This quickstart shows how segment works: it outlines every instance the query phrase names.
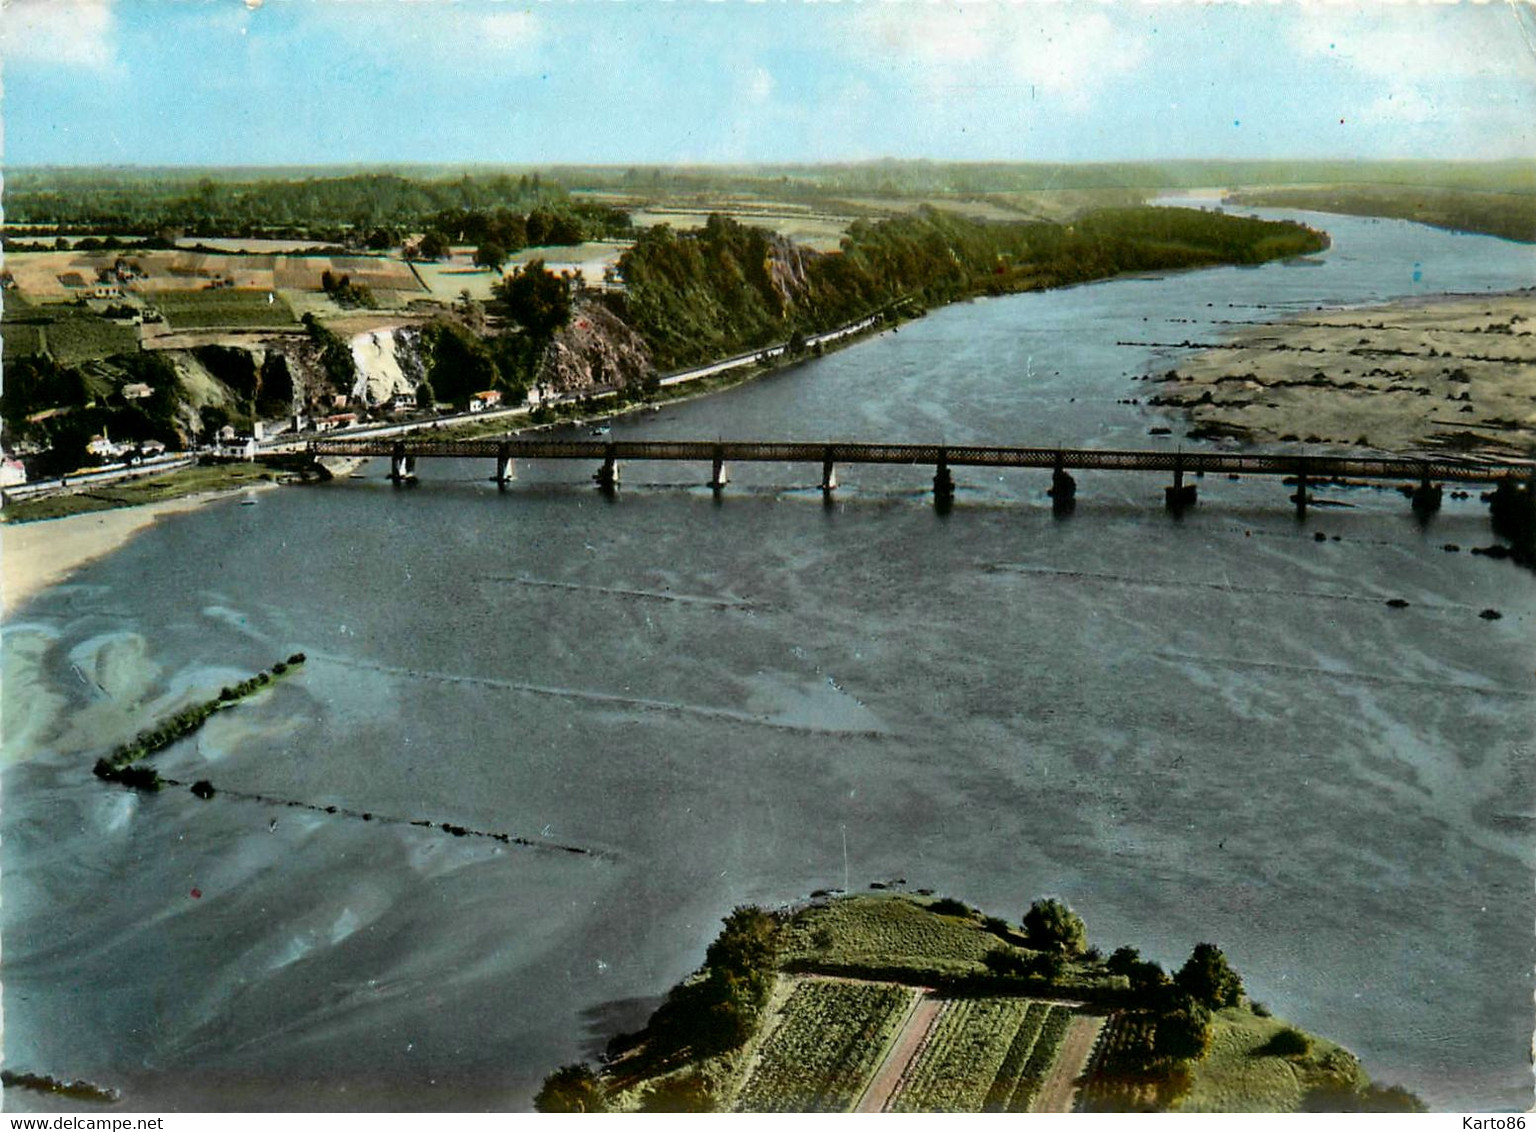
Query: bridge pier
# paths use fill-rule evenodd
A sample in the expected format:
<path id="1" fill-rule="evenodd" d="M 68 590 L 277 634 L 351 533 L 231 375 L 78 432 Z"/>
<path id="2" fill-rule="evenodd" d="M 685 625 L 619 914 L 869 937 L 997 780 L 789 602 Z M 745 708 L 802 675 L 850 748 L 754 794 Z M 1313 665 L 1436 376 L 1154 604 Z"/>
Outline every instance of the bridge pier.
<path id="1" fill-rule="evenodd" d="M 949 468 L 945 449 L 940 449 L 939 457 L 933 481 L 933 487 L 935 506 L 941 509 L 946 509 L 952 504 L 955 493 L 955 484 Z"/>
<path id="2" fill-rule="evenodd" d="M 613 447 L 609 445 L 602 465 L 592 477 L 600 490 L 609 493 L 615 492 L 618 488 L 620 480 L 620 470 Z"/>
<path id="3" fill-rule="evenodd" d="M 404 444 L 396 443 L 391 454 L 391 465 L 390 478 L 396 485 L 415 480 L 415 456 L 405 454 Z"/>
<path id="4" fill-rule="evenodd" d="M 1165 488 L 1165 507 L 1176 516 L 1197 502 L 1197 487 L 1193 484 L 1185 485 L 1182 453 L 1176 457 L 1174 472 L 1174 485 Z"/>
<path id="5" fill-rule="evenodd" d="M 1536 475 L 1521 483 L 1512 478 L 1501 479 L 1494 491 L 1483 496 L 1490 506 L 1490 518 L 1494 533 L 1509 540 L 1519 553 L 1527 557 L 1527 561 L 1536 560 Z"/>
<path id="6" fill-rule="evenodd" d="M 838 486 L 834 462 L 830 448 L 824 451 L 823 462 L 823 470 L 820 488 L 823 493 L 830 495 Z"/>
<path id="7" fill-rule="evenodd" d="M 1297 520 L 1305 519 L 1308 503 L 1308 498 L 1307 494 L 1308 478 L 1305 467 L 1303 465 L 1297 472 L 1297 491 L 1290 497 L 1295 506 Z"/>
<path id="8" fill-rule="evenodd" d="M 1414 513 L 1422 519 L 1426 519 L 1440 509 L 1443 496 L 1443 487 L 1432 483 L 1426 473 L 1417 487 L 1412 490 L 1411 503 Z"/>
<path id="9" fill-rule="evenodd" d="M 721 492 L 729 481 L 728 469 L 724 461 L 723 450 L 717 446 L 712 459 L 712 472 L 709 486 L 717 493 Z"/>
<path id="10" fill-rule="evenodd" d="M 1048 492 L 1053 501 L 1053 512 L 1059 515 L 1072 511 L 1075 507 L 1076 482 L 1074 477 L 1064 470 L 1064 455 L 1058 450 L 1052 474 L 1052 485 Z"/>

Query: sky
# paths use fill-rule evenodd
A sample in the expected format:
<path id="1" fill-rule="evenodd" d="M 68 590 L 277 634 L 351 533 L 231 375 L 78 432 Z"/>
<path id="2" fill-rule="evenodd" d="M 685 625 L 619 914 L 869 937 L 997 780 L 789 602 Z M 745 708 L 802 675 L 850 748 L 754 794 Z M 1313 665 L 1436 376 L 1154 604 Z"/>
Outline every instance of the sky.
<path id="1" fill-rule="evenodd" d="M 231 165 L 489 163 L 532 165 L 854 161 L 883 157 L 978 161 L 1114 161 L 1177 158 L 1536 158 L 1536 9 L 1526 0 L 1473 3 L 1351 3 L 1050 0 L 210 0 L 6 0 L 0 19 L 5 165 Z"/>

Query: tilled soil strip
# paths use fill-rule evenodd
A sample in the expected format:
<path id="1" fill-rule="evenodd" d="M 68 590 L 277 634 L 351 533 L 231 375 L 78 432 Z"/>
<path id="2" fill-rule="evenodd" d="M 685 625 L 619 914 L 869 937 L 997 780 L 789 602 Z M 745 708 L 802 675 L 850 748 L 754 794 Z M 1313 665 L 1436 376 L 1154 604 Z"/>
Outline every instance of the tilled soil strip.
<path id="1" fill-rule="evenodd" d="M 942 1000 L 924 994 L 919 1000 L 884 1060 L 874 1075 L 854 1111 L 860 1113 L 875 1113 L 882 1112 L 894 1093 L 902 1077 L 918 1052 L 944 1005 Z"/>
<path id="2" fill-rule="evenodd" d="M 1056 1059 L 1030 1111 L 1046 1113 L 1066 1113 L 1072 1111 L 1078 1080 L 1085 1068 L 1104 1023 L 1102 1016 L 1078 1014 L 1072 1019 Z"/>

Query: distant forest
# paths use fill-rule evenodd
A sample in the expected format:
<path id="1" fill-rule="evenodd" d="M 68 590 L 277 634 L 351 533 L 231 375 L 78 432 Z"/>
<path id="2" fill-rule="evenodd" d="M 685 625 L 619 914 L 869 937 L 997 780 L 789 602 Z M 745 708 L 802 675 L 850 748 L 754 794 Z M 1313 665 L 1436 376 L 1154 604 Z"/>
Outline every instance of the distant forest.
<path id="1" fill-rule="evenodd" d="M 1515 193 L 1378 185 L 1335 185 L 1320 187 L 1256 190 L 1236 194 L 1231 198 L 1234 203 L 1403 219 L 1450 230 L 1484 233 L 1522 242 L 1536 242 L 1536 192 Z"/>
<path id="2" fill-rule="evenodd" d="M 619 227 L 618 216 L 599 212 L 603 205 L 580 201 L 581 194 L 604 194 L 616 208 L 723 193 L 821 206 L 856 213 L 845 198 L 903 198 L 984 197 L 992 194 L 1113 191 L 1145 195 L 1198 187 L 1377 186 L 1383 203 L 1396 187 L 1410 199 L 1458 192 L 1536 196 L 1536 161 L 1475 162 L 1197 161 L 1063 165 L 1047 163 L 960 163 L 917 160 L 880 160 L 848 164 L 707 166 L 402 167 L 386 170 L 337 167 L 259 168 L 24 168 L 8 170 L 4 196 L 7 227 L 74 235 L 152 235 L 171 227 L 192 236 L 270 236 L 298 239 L 359 241 L 359 233 L 427 229 L 435 219 L 455 213 L 546 209 L 584 216 L 585 230 Z"/>
<path id="3" fill-rule="evenodd" d="M 158 236 L 169 230 L 192 237 L 266 237 L 327 242 L 361 243 L 382 248 L 398 244 L 404 233 L 439 230 L 455 241 L 479 243 L 486 239 L 483 217 L 538 217 L 538 225 L 562 224 L 556 244 L 628 232 L 628 215 L 598 203 L 571 202 L 564 188 L 537 172 L 418 180 L 389 173 L 292 177 L 258 175 L 249 180 L 203 175 L 192 177 L 171 171 L 72 170 L 18 172 L 9 177 L 5 193 L 6 221 L 9 229 L 46 229 L 49 235 Z M 501 232 L 501 243 L 523 246 L 510 232 Z"/>

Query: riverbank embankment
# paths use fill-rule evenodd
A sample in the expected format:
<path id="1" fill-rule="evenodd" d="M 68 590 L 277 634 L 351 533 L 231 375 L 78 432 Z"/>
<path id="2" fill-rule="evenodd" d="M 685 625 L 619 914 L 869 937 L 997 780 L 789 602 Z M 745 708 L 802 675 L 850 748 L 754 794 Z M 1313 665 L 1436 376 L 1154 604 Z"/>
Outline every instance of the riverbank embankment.
<path id="1" fill-rule="evenodd" d="M 138 501 L 130 497 L 129 489 L 118 489 L 121 499 L 97 500 L 98 508 L 54 517 L 16 520 L 14 507 L 0 526 L 0 618 L 84 565 L 111 552 L 163 516 L 184 513 L 235 494 L 278 486 L 274 481 L 241 479 L 224 487 L 176 495 L 178 478 L 188 481 L 209 470 L 193 468 L 161 477 L 147 477 L 134 486 L 171 496 Z M 672 374 L 664 378 L 660 401 L 674 402 L 719 392 L 792 363 L 785 344 Z M 515 433 L 570 423 L 569 418 L 533 425 L 527 407 L 494 414 L 496 418 L 451 424 L 428 420 L 387 429 L 389 436 L 438 429 L 455 436 L 488 431 Z M 807 346 L 818 355 L 848 346 L 880 328 L 879 316 L 871 316 L 807 340 Z M 644 410 L 646 403 L 607 406 L 596 400 L 585 414 L 576 401 L 565 407 L 576 414 L 607 417 Z M 333 477 L 348 475 L 364 462 L 358 458 L 325 462 Z M 259 465 L 222 465 L 223 474 L 248 467 L 260 474 Z M 518 427 L 507 428 L 509 416 L 521 421 Z M 71 495 L 72 506 L 80 501 Z"/>

